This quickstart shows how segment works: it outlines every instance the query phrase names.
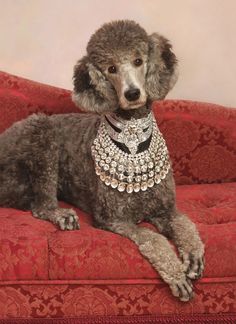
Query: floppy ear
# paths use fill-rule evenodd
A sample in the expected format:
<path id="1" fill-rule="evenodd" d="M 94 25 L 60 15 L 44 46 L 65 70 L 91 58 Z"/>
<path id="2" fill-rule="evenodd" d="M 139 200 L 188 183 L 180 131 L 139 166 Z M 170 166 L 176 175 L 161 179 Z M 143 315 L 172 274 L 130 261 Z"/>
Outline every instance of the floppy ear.
<path id="1" fill-rule="evenodd" d="M 87 56 L 85 56 L 75 65 L 74 70 L 73 80 L 74 84 L 74 89 L 72 95 L 72 99 L 77 106 L 83 110 L 86 111 L 101 113 L 105 113 L 116 109 L 118 104 L 118 99 L 115 91 L 111 84 L 105 77 L 89 60 Z"/>
<path id="2" fill-rule="evenodd" d="M 168 40 L 162 36 L 156 33 L 149 36 L 149 54 L 147 70 L 146 81 L 146 89 L 148 96 L 151 101 L 164 99 L 167 94 L 172 88 L 176 82 L 178 77 L 177 68 L 177 60 L 175 54 L 171 51 L 172 47 Z"/>

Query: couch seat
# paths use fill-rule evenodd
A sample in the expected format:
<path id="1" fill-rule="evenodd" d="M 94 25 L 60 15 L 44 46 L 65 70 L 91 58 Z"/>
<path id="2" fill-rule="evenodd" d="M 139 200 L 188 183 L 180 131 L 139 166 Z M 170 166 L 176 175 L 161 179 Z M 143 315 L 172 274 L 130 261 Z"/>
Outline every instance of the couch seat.
<path id="1" fill-rule="evenodd" d="M 30 212 L 18 211 L 12 209 L 0 208 L 0 215 L 0 280 L 5 281 L 32 280 L 116 280 L 128 279 L 132 280 L 149 279 L 155 279 L 159 277 L 152 267 L 139 253 L 136 245 L 129 240 L 116 234 L 92 227 L 92 218 L 76 208 L 80 221 L 81 229 L 74 231 L 60 231 L 51 223 L 34 218 Z M 213 278 L 236 277 L 236 192 L 236 183 L 225 183 L 223 184 L 206 184 L 177 186 L 177 198 L 178 206 L 181 211 L 186 212 L 195 223 L 206 246 L 206 266 L 203 278 Z M 151 225 L 143 223 L 138 226 L 148 226 L 154 229 Z M 65 207 L 71 207 L 64 203 L 60 204 Z"/>

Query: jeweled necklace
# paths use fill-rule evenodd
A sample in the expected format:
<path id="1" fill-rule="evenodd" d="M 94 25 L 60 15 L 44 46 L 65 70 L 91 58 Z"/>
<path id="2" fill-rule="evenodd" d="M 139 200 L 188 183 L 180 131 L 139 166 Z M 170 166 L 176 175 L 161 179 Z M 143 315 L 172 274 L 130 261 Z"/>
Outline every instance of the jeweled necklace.
<path id="1" fill-rule="evenodd" d="M 155 118 L 151 112 L 147 117 L 139 119 L 132 118 L 129 120 L 120 119 L 116 116 L 108 115 L 103 118 L 98 130 L 98 132 L 91 149 L 92 154 L 95 164 L 95 172 L 106 185 L 118 190 L 117 191 L 130 193 L 134 192 L 145 191 L 150 188 L 159 183 L 165 178 L 169 171 L 170 167 L 170 162 L 168 152 L 165 141 L 157 126 Z M 139 145 L 150 139 L 149 147 L 145 151 L 138 153 Z M 127 147 L 130 153 L 125 152 L 117 146 L 116 142 L 123 144 Z"/>
<path id="2" fill-rule="evenodd" d="M 144 142 L 151 136 L 153 123 L 152 122 L 152 115 L 150 112 L 147 117 L 138 119 L 130 118 L 132 119 L 127 121 L 125 120 L 117 119 L 117 116 L 108 115 L 105 117 L 108 122 L 105 126 L 109 136 L 115 141 L 126 145 L 132 155 L 136 154 L 138 150 L 138 147 L 140 143 Z M 113 127 L 119 130 L 118 133 Z M 114 126 L 110 126 L 110 124 Z"/>

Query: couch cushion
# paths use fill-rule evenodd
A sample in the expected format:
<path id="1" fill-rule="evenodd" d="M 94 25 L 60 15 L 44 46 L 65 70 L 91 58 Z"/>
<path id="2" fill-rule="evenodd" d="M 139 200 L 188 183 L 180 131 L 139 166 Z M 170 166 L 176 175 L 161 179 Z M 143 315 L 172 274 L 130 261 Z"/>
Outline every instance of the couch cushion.
<path id="1" fill-rule="evenodd" d="M 13 280 L 36 279 L 48 279 L 48 241 L 47 237 L 51 232 L 56 230 L 53 225 L 43 222 L 32 217 L 31 213 L 15 210 L 14 209 L 0 208 L 0 280 Z"/>
<path id="2" fill-rule="evenodd" d="M 0 280 L 49 279 L 82 279 L 86 280 L 97 279 L 153 279 L 159 276 L 144 258 L 140 255 L 136 246 L 129 240 L 118 235 L 92 227 L 91 217 L 77 210 L 80 217 L 81 230 L 75 231 L 60 231 L 52 224 L 46 221 L 35 219 L 30 212 L 26 212 L 2 208 L 0 212 Z M 187 214 L 196 223 L 206 247 L 206 268 L 203 277 L 231 277 L 236 276 L 236 262 L 235 258 L 236 252 L 236 183 L 223 184 L 177 186 L 177 200 L 179 209 Z M 140 226 L 152 226 L 148 224 L 142 224 Z M 61 202 L 62 206 L 70 206 Z"/>
<path id="3" fill-rule="evenodd" d="M 178 206 L 180 210 L 185 212 L 194 221 L 198 228 L 206 247 L 205 257 L 206 261 L 204 277 L 229 277 L 236 276 L 236 220 L 236 183 L 226 183 L 224 184 L 206 184 L 208 185 L 179 186 L 177 190 L 177 196 Z"/>

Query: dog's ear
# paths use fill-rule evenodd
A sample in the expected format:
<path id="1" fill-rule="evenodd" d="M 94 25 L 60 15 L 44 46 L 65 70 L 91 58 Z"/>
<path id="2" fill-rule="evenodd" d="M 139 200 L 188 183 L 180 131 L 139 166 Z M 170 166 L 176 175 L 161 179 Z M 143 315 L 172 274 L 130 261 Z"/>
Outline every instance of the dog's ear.
<path id="1" fill-rule="evenodd" d="M 87 56 L 78 61 L 74 68 L 73 83 L 74 81 L 74 89 L 72 95 L 72 99 L 77 106 L 83 110 L 86 111 L 101 113 L 106 113 L 106 112 L 115 110 L 117 107 L 118 101 L 116 93 L 110 82 L 107 80 L 100 70 L 97 69 L 89 60 Z"/>
<path id="2" fill-rule="evenodd" d="M 172 88 L 176 82 L 178 77 L 177 68 L 177 60 L 175 55 L 172 51 L 172 47 L 168 40 L 162 36 L 156 33 L 149 36 L 149 54 L 147 70 L 146 83 L 146 89 L 148 96 L 151 101 L 164 99 L 167 94 Z"/>

